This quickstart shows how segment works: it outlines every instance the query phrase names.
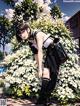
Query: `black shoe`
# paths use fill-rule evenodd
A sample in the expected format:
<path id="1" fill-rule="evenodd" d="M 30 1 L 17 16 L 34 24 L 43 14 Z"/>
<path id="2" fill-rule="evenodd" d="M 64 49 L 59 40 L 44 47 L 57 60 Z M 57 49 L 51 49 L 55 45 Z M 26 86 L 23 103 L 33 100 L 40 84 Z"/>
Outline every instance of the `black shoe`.
<path id="1" fill-rule="evenodd" d="M 45 106 L 56 106 L 58 105 L 53 103 L 49 103 Z"/>
<path id="2" fill-rule="evenodd" d="M 47 102 L 46 101 L 42 101 L 38 100 L 35 104 L 37 105 L 35 106 L 47 106 Z"/>
<path id="3" fill-rule="evenodd" d="M 41 103 L 36 103 L 36 106 L 47 106 L 47 104 Z"/>

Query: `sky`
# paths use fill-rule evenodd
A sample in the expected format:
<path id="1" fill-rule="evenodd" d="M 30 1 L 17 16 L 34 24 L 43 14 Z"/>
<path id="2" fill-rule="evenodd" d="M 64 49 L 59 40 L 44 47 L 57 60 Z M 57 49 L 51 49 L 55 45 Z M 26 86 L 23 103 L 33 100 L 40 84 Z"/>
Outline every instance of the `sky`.
<path id="1" fill-rule="evenodd" d="M 63 16 L 63 20 L 67 20 L 77 12 L 80 10 L 80 2 L 63 2 L 63 0 L 52 0 L 54 3 L 59 5 Z M 0 15 L 2 15 L 2 14 L 5 9 L 9 9 L 11 7 L 2 1 L 4 0 L 0 0 Z M 9 44 L 6 46 L 6 50 L 9 52 L 11 50 L 8 50 L 10 45 Z M 77 1 L 75 0 L 74 0 L 72 1 Z M 71 0 L 67 0 L 69 1 Z M 78 1 L 79 1 L 80 0 L 78 0 Z M 1 49 L 1 48 L 0 47 L 0 49 Z"/>
<path id="2" fill-rule="evenodd" d="M 5 9 L 10 8 L 8 4 L 7 6 L 7 4 L 2 1 L 4 0 L 0 0 L 0 12 L 4 11 Z"/>
<path id="3" fill-rule="evenodd" d="M 74 14 L 80 10 L 80 2 L 62 2 L 65 0 L 50 0 L 52 1 L 56 4 L 58 4 L 59 5 L 62 12 L 63 13 L 68 17 L 70 17 L 74 15 Z M 0 0 L 0 13 L 3 9 L 4 10 L 11 7 L 8 6 L 10 5 L 5 5 L 7 4 L 2 1 L 4 0 Z M 72 0 L 75 1 L 77 0 Z M 67 0 L 69 1 L 71 0 Z"/>
<path id="4" fill-rule="evenodd" d="M 59 5 L 62 12 L 65 13 L 66 15 L 70 17 L 70 16 L 73 16 L 77 12 L 80 10 L 80 2 L 63 2 L 63 0 L 52 0 L 52 1 L 56 1 L 56 4 L 58 4 Z M 69 1 L 71 1 L 69 0 Z M 74 1 L 74 0 L 73 0 Z M 75 1 L 76 1 L 76 0 Z"/>

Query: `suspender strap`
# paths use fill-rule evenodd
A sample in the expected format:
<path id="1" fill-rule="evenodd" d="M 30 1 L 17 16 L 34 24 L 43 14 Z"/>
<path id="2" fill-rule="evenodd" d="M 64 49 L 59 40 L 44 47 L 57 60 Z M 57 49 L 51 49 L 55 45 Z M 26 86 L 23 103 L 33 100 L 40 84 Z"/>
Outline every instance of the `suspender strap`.
<path id="1" fill-rule="evenodd" d="M 40 30 L 33 32 L 33 36 L 35 39 L 36 41 L 36 35 L 39 31 L 40 33 Z M 43 42 L 43 46 L 44 44 L 47 40 L 49 38 L 53 39 L 52 40 L 54 39 L 50 36 Z"/>

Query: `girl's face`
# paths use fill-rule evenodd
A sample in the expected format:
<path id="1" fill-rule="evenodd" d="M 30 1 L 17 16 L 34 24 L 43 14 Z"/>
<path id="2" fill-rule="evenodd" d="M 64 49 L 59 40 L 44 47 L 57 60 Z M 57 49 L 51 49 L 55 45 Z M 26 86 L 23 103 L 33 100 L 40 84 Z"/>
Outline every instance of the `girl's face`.
<path id="1" fill-rule="evenodd" d="M 28 31 L 26 30 L 22 31 L 21 30 L 21 34 L 19 36 L 24 40 L 28 39 L 29 35 Z"/>

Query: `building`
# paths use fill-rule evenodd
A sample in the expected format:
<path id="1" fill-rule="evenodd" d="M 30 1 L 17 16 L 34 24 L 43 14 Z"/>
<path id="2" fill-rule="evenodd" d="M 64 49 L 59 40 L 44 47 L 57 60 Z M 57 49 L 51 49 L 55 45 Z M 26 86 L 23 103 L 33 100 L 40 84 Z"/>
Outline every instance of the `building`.
<path id="1" fill-rule="evenodd" d="M 78 52 L 80 55 L 80 11 L 79 11 L 69 19 L 66 23 L 66 25 L 72 33 L 72 37 L 78 42 L 79 46 Z"/>

